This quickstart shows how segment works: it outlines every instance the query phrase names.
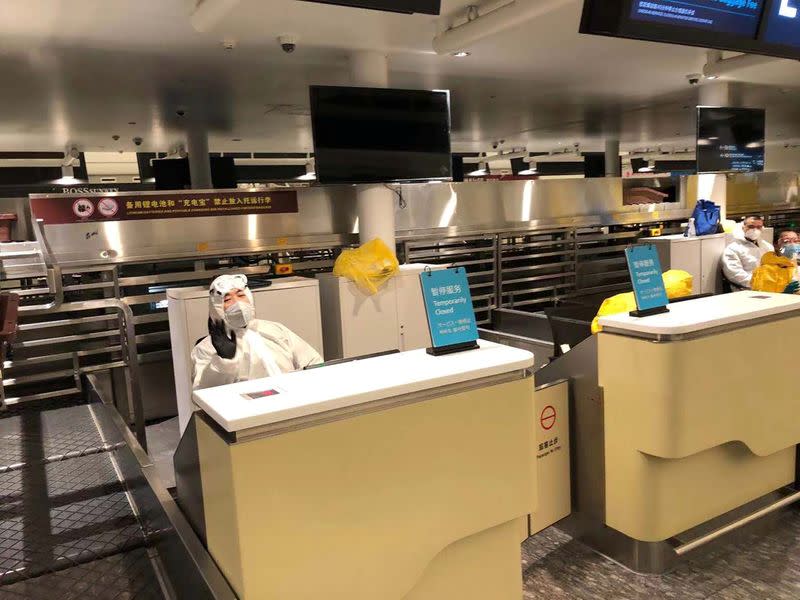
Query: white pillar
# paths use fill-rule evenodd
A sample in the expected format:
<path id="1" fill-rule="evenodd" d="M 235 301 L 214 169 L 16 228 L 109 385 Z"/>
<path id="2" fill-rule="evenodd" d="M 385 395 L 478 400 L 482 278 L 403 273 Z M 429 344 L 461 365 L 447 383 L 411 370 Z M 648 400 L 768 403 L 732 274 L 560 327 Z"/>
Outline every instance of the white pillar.
<path id="1" fill-rule="evenodd" d="M 384 88 L 388 87 L 388 59 L 386 55 L 382 53 L 374 51 L 356 51 L 351 55 L 350 60 L 351 77 L 354 85 L 365 87 L 375 87 Z"/>
<path id="2" fill-rule="evenodd" d="M 211 173 L 209 154 L 208 139 L 207 133 L 201 129 L 197 128 L 190 128 L 187 133 L 187 147 L 192 189 L 210 189 L 213 187 Z"/>
<path id="3" fill-rule="evenodd" d="M 356 187 L 357 201 L 357 210 L 359 222 L 359 239 L 362 244 L 377 238 L 382 239 L 393 253 L 396 252 L 395 241 L 395 214 L 396 196 L 395 192 L 383 185 L 360 185 Z M 388 63 L 386 55 L 379 52 L 367 51 L 358 51 L 351 56 L 350 65 L 353 84 L 357 86 L 372 87 L 388 87 Z"/>
<path id="4" fill-rule="evenodd" d="M 605 145 L 605 177 L 621 177 L 620 150 L 620 144 L 619 140 L 606 140 Z"/>
<path id="5" fill-rule="evenodd" d="M 699 91 L 700 106 L 734 106 L 735 104 L 730 83 L 722 81 L 715 81 L 701 84 Z"/>

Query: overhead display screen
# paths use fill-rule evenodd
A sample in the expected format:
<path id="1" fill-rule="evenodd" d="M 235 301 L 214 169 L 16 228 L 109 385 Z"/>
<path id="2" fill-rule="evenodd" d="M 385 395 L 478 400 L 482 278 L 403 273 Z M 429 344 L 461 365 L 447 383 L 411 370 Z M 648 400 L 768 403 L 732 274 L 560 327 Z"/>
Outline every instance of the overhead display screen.
<path id="1" fill-rule="evenodd" d="M 364 8 L 368 9 L 409 14 L 418 13 L 436 15 L 440 15 L 440 8 L 441 0 L 304 0 L 311 2 L 344 6 L 356 8 Z"/>
<path id="2" fill-rule="evenodd" d="M 451 167 L 449 91 L 437 91 L 323 86 L 310 86 L 311 116 L 317 178 L 320 183 L 383 183 L 395 181 L 422 181 L 451 178 Z"/>
<path id="3" fill-rule="evenodd" d="M 644 40 L 773 56 L 800 59 L 800 0 L 584 0 L 584 8 L 579 32 L 599 35 Z"/>
<path id="4" fill-rule="evenodd" d="M 634 0 L 630 15 L 631 19 L 682 27 L 691 27 L 709 30 L 720 33 L 745 36 L 754 38 L 758 30 L 764 0 L 692 0 L 684 1 L 662 0 Z"/>
<path id="5" fill-rule="evenodd" d="M 789 46 L 800 49 L 800 0 L 774 0 L 765 18 L 766 24 L 763 38 L 766 43 Z"/>
<path id="6" fill-rule="evenodd" d="M 699 173 L 720 172 L 759 172 L 764 170 L 765 158 L 765 110 L 759 109 L 720 107 L 698 107 L 697 138 L 697 160 Z"/>

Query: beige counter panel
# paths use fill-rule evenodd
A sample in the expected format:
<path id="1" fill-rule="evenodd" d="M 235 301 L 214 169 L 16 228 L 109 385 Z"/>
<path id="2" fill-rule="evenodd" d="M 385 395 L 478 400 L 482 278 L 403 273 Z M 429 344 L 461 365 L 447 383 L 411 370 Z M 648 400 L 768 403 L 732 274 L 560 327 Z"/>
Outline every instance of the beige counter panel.
<path id="1" fill-rule="evenodd" d="M 800 399 L 790 391 L 795 388 L 796 368 L 789 353 L 773 352 L 778 340 L 799 339 L 800 317 L 793 317 L 693 339 L 660 343 L 601 332 L 598 342 L 599 382 L 604 392 L 606 490 L 606 524 L 639 541 L 662 541 L 794 481 L 795 446 L 800 440 Z"/>
<path id="2" fill-rule="evenodd" d="M 522 596 L 519 556 L 520 520 L 530 512 L 536 483 L 530 457 L 534 455 L 532 380 L 526 378 L 285 433 L 227 445 L 207 424 L 198 420 L 198 438 L 209 550 L 239 595 L 244 599 L 305 600 L 431 600 L 438 598 L 520 600 Z"/>
<path id="3" fill-rule="evenodd" d="M 778 340 L 800 340 L 800 316 L 690 340 L 661 343 L 611 334 L 601 334 L 598 341 L 599 384 L 605 389 L 606 415 L 634 425 L 624 433 L 636 449 L 649 454 L 666 458 L 681 458 L 730 441 L 742 441 L 757 455 L 766 456 L 800 442 L 800 396 L 792 392 L 797 382 L 797 361 L 791 352 L 775 352 Z M 607 420 L 606 426 L 614 427 L 615 423 Z"/>

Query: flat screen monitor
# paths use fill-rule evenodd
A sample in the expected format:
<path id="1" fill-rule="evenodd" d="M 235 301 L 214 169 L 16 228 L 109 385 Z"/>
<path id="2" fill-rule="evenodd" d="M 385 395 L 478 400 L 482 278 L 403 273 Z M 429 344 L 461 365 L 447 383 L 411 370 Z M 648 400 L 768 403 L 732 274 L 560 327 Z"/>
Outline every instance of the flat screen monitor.
<path id="1" fill-rule="evenodd" d="M 436 15 L 440 15 L 440 8 L 441 0 L 305 0 L 312 2 L 367 9 L 402 13 L 409 14 L 418 13 Z"/>
<path id="2" fill-rule="evenodd" d="M 237 187 L 237 173 L 234 158 L 229 156 L 222 157 L 210 157 L 210 166 L 212 182 L 213 189 L 231 189 Z"/>
<path id="3" fill-rule="evenodd" d="M 155 179 L 155 186 L 156 190 L 181 190 L 191 188 L 190 168 L 188 159 L 157 159 L 152 161 L 153 172 Z"/>
<path id="4" fill-rule="evenodd" d="M 758 31 L 764 0 L 633 0 L 629 17 L 635 21 L 655 23 L 681 28 L 692 28 L 754 39 Z"/>
<path id="5" fill-rule="evenodd" d="M 451 174 L 449 91 L 435 91 L 322 86 L 310 86 L 310 102 L 317 179 L 322 184 L 406 182 L 449 179 Z"/>
<path id="6" fill-rule="evenodd" d="M 584 0 L 580 31 L 584 33 L 652 41 L 800 59 L 800 0 Z"/>
<path id="7" fill-rule="evenodd" d="M 800 54 L 800 0 L 773 0 L 768 6 L 764 20 L 764 31 L 761 39 L 766 43 L 795 49 Z"/>
<path id="8" fill-rule="evenodd" d="M 764 170 L 765 156 L 765 111 L 761 109 L 718 107 L 698 107 L 697 130 L 697 173 L 730 172 L 758 172 Z"/>

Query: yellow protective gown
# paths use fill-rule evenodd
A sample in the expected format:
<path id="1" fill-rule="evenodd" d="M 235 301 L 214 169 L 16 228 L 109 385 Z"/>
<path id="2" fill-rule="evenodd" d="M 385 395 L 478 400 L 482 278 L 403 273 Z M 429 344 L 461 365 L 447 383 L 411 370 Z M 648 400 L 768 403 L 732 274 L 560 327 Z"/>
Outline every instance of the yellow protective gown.
<path id="1" fill-rule="evenodd" d="M 598 322 L 600 317 L 636 310 L 636 303 L 633 291 L 613 296 L 604 300 L 591 326 L 593 335 L 599 333 L 602 329 Z M 693 291 L 693 276 L 686 271 L 674 269 L 662 274 L 668 298 L 672 299 L 690 296 Z"/>
<path id="2" fill-rule="evenodd" d="M 797 272 L 797 265 L 794 260 L 778 255 L 773 251 L 764 255 L 761 260 L 760 266 L 753 272 L 752 283 L 752 290 L 756 291 L 767 292 L 782 293 L 791 282 L 795 279 Z"/>

